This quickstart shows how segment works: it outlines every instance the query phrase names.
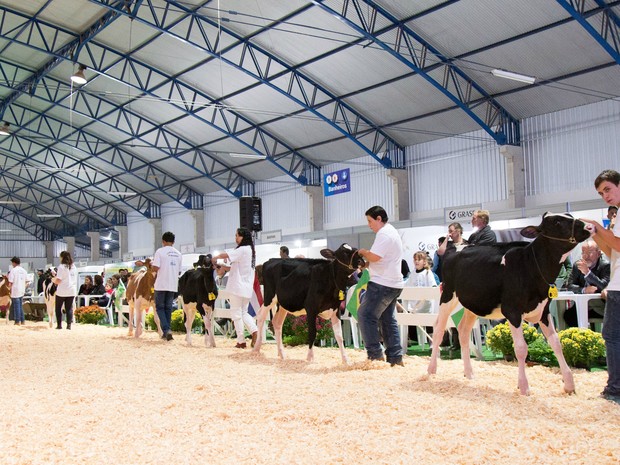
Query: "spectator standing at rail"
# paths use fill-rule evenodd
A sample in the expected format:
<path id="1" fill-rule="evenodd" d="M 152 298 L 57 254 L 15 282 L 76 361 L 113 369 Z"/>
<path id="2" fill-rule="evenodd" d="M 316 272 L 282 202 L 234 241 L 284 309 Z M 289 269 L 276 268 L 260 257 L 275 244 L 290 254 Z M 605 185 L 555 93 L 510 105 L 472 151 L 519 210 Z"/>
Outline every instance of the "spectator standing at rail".
<path id="1" fill-rule="evenodd" d="M 471 222 L 474 227 L 479 229 L 472 233 L 467 241 L 471 245 L 486 245 L 495 244 L 497 241 L 495 234 L 489 225 L 490 215 L 488 210 L 475 210 Z"/>

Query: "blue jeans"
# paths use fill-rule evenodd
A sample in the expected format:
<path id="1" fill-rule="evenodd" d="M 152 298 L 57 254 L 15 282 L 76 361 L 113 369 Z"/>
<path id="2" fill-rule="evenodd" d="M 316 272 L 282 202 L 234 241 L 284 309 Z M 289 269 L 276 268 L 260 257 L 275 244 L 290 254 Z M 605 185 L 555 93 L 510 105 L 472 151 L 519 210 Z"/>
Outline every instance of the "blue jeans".
<path id="1" fill-rule="evenodd" d="M 608 377 L 608 383 L 604 390 L 605 393 L 616 396 L 620 396 L 620 291 L 608 291 L 603 323 L 602 336 L 606 344 L 606 353 Z"/>
<path id="2" fill-rule="evenodd" d="M 23 304 L 23 300 L 22 296 L 17 298 L 11 298 L 13 308 L 14 316 L 14 321 L 17 322 L 23 322 L 25 321 L 22 302 Z"/>
<path id="3" fill-rule="evenodd" d="M 383 355 L 379 330 L 379 323 L 381 324 L 381 328 L 387 361 L 391 363 L 402 360 L 402 352 L 398 325 L 395 317 L 396 309 L 396 302 L 401 293 L 402 289 L 386 287 L 370 281 L 368 284 L 366 292 L 358 310 L 358 321 L 369 359 L 380 359 Z"/>
<path id="4" fill-rule="evenodd" d="M 173 301 L 176 292 L 168 291 L 155 291 L 154 293 L 156 310 L 160 321 L 161 329 L 164 335 L 168 334 L 171 330 L 171 317 Z"/>

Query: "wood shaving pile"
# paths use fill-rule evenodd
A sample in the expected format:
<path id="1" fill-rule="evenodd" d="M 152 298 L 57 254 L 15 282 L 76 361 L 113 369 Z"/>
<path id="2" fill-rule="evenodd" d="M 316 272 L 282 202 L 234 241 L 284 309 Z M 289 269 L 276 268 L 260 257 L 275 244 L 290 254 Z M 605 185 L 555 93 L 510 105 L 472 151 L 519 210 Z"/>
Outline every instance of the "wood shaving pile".
<path id="1" fill-rule="evenodd" d="M 437 376 L 426 376 L 427 357 L 405 357 L 405 367 L 390 367 L 387 363 L 368 362 L 364 351 L 347 350 L 352 365 L 342 366 L 337 348 L 315 348 L 315 363 L 305 363 L 306 347 L 287 348 L 288 360 L 279 361 L 274 343 L 265 345 L 260 356 L 233 347 L 236 341 L 217 337 L 217 349 L 204 348 L 202 337 L 194 336 L 191 348 L 179 333 L 172 342 L 161 341 L 154 332 L 147 332 L 138 340 L 126 337 L 127 329 L 75 324 L 71 331 L 49 329 L 46 323 L 27 322 L 26 327 L 1 324 L 0 401 L 0 463 L 4 465 L 67 464 L 421 464 L 615 464 L 620 463 L 620 406 L 597 397 L 606 383 L 607 373 L 574 370 L 577 396 L 564 395 L 559 370 L 538 366 L 527 369 L 532 394 L 528 398 L 518 395 L 516 363 L 474 361 L 475 380 L 464 379 L 461 360 L 440 361 Z"/>

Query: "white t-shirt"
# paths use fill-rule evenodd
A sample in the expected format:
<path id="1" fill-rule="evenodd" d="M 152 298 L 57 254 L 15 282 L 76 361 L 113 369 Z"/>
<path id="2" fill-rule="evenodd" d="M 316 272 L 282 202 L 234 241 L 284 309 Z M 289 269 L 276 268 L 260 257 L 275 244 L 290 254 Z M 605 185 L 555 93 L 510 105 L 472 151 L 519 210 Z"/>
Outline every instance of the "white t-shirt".
<path id="1" fill-rule="evenodd" d="M 401 263 L 403 252 L 402 242 L 399 234 L 391 224 L 387 223 L 377 232 L 375 240 L 370 250 L 374 254 L 378 255 L 382 259 L 370 263 L 369 270 L 371 276 L 370 281 L 387 287 L 403 289 L 404 283 L 401 268 Z"/>
<path id="2" fill-rule="evenodd" d="M 158 267 L 157 276 L 154 285 L 154 290 L 159 291 L 165 291 L 178 292 L 178 283 L 182 262 L 182 254 L 172 246 L 165 246 L 160 248 L 155 252 L 152 265 Z"/>
<path id="3" fill-rule="evenodd" d="M 252 251 L 250 246 L 242 246 L 227 252 L 231 263 L 231 267 L 228 273 L 228 280 L 226 286 L 226 291 L 240 297 L 247 298 L 251 298 L 253 290 L 254 278 L 255 270 L 251 267 L 252 255 Z"/>
<path id="4" fill-rule="evenodd" d="M 10 270 L 8 277 L 8 281 L 12 283 L 11 292 L 11 298 L 16 298 L 23 297 L 25 293 L 27 273 L 23 267 L 17 265 Z"/>
<path id="5" fill-rule="evenodd" d="M 611 252 L 610 263 L 610 280 L 607 289 L 614 291 L 620 291 L 620 253 L 613 248 Z M 613 232 L 616 237 L 620 237 L 620 221 L 616 221 Z"/>
<path id="6" fill-rule="evenodd" d="M 56 290 L 56 295 L 60 297 L 71 297 L 76 295 L 77 291 L 77 270 L 74 264 L 70 268 L 63 264 L 60 264 L 58 267 L 56 277 L 60 279 L 61 281 Z"/>

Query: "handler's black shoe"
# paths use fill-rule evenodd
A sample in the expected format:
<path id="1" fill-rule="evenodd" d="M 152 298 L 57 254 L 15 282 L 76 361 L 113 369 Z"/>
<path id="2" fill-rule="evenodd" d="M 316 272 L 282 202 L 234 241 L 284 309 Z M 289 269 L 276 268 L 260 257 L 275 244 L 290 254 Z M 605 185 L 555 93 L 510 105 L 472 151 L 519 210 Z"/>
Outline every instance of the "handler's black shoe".
<path id="1" fill-rule="evenodd" d="M 390 366 L 393 367 L 397 365 L 399 366 L 403 366 L 404 368 L 404 363 L 402 359 L 402 357 L 399 358 L 388 360 L 388 363 L 390 363 Z"/>
<path id="2" fill-rule="evenodd" d="M 170 332 L 166 334 L 166 340 L 169 341 L 173 340 L 173 336 L 171 332 Z"/>

